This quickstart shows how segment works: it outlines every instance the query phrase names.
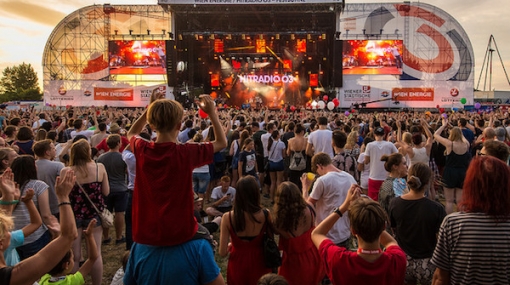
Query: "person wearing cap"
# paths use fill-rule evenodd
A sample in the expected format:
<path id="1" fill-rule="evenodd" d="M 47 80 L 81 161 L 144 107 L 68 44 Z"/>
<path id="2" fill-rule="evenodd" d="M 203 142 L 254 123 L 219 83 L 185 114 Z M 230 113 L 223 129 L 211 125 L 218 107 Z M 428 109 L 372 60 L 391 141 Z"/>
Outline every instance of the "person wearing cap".
<path id="1" fill-rule="evenodd" d="M 374 129 L 375 141 L 374 141 L 366 145 L 365 156 L 364 164 L 370 164 L 370 171 L 368 183 L 368 196 L 377 202 L 378 198 L 379 190 L 382 184 L 387 177 L 387 173 L 384 167 L 384 162 L 380 160 L 383 155 L 390 155 L 398 151 L 394 144 L 390 142 L 383 140 L 385 133 L 384 129 L 382 127 L 378 127 Z"/>
<path id="2" fill-rule="evenodd" d="M 219 229 L 222 217 L 220 216 L 215 217 L 211 222 L 209 222 L 202 217 L 201 212 L 202 212 L 203 198 L 199 197 L 195 192 L 194 194 L 194 215 L 198 223 L 205 227 L 211 234 L 215 232 Z"/>
<path id="3" fill-rule="evenodd" d="M 121 145 L 119 151 L 122 152 L 129 143 L 129 140 L 124 136 L 120 135 L 121 130 L 120 126 L 116 123 L 112 123 L 109 130 L 110 134 L 119 134 L 121 138 Z M 104 138 L 100 143 L 95 146 L 99 153 L 100 154 L 101 154 L 108 151 L 109 149 L 106 141 L 107 139 L 108 138 Z"/>

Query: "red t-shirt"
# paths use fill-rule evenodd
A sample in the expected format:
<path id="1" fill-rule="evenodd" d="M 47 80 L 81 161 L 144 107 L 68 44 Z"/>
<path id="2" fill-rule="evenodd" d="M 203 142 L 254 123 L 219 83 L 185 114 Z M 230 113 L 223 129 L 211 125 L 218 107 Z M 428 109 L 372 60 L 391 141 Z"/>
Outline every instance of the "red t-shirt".
<path id="1" fill-rule="evenodd" d="M 404 280 L 406 269 L 406 256 L 402 249 L 398 246 L 391 246 L 386 249 L 380 257 L 374 262 L 369 262 L 360 257 L 357 253 L 335 245 L 331 240 L 327 239 L 320 244 L 319 252 L 324 262 L 326 269 L 326 273 L 334 285 L 349 284 L 364 284 L 371 285 L 375 284 L 382 285 L 393 285 L 404 284 Z"/>
<path id="2" fill-rule="evenodd" d="M 192 172 L 194 168 L 213 162 L 214 149 L 212 143 L 197 143 L 178 144 L 170 142 L 166 143 L 157 143 L 145 140 L 139 137 L 132 137 L 131 142 L 136 160 L 136 170 L 135 183 L 132 204 L 132 226 L 133 240 L 138 243 L 156 246 L 170 246 L 180 244 L 191 239 L 199 228 L 194 216 L 194 198 L 192 186 Z"/>
<path id="3" fill-rule="evenodd" d="M 103 150 L 104 152 L 108 152 L 109 150 L 108 146 L 106 142 L 107 138 L 105 138 L 96 146 L 94 147 L 99 150 Z M 126 137 L 122 136 L 121 137 L 121 146 L 119 150 L 121 153 L 129 143 L 129 141 Z"/>

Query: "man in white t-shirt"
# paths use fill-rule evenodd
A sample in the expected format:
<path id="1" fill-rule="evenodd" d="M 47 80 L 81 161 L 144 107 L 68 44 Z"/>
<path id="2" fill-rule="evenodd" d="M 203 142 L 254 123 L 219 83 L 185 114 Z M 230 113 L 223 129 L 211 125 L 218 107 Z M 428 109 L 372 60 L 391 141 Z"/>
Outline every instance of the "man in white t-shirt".
<path id="1" fill-rule="evenodd" d="M 332 159 L 334 156 L 333 149 L 331 144 L 332 138 L 332 131 L 327 128 L 328 121 L 326 117 L 319 117 L 318 119 L 319 129 L 310 133 L 308 137 L 308 144 L 306 150 L 307 155 L 312 156 L 315 154 L 313 153 L 326 152 Z"/>
<path id="2" fill-rule="evenodd" d="M 211 199 L 213 199 L 213 204 L 204 211 L 209 215 L 214 217 L 218 216 L 222 216 L 223 214 L 232 210 L 232 204 L 234 200 L 236 192 L 236 189 L 230 186 L 230 180 L 229 176 L 223 176 L 220 181 L 220 186 L 216 187 L 212 190 Z"/>
<path id="3" fill-rule="evenodd" d="M 374 200 L 374 201 L 378 201 L 378 196 L 380 187 L 386 178 L 387 178 L 388 174 L 384 167 L 384 162 L 380 160 L 383 155 L 390 155 L 399 151 L 397 149 L 393 143 L 383 140 L 385 133 L 383 127 L 378 127 L 374 130 L 375 139 L 376 140 L 366 145 L 365 156 L 365 164 L 370 164 L 370 171 L 368 183 L 368 196 Z"/>
<path id="4" fill-rule="evenodd" d="M 268 145 L 269 137 L 271 137 L 272 132 L 277 129 L 276 125 L 273 123 L 268 123 L 267 126 L 267 133 L 261 135 L 261 139 L 263 147 L 264 152 L 264 156 L 266 159 L 269 155 L 268 149 Z"/>
<path id="5" fill-rule="evenodd" d="M 316 208 L 316 219 L 315 224 L 317 225 L 325 219 L 337 208 L 343 203 L 352 184 L 356 184 L 355 180 L 349 173 L 340 170 L 332 165 L 332 161 L 328 154 L 321 152 L 313 156 L 312 161 L 312 171 L 320 175 L 314 184 L 311 192 L 308 198 L 308 189 L 311 183 L 305 174 L 301 180 L 303 184 L 303 196 L 310 203 L 314 204 Z M 334 243 L 340 246 L 346 247 L 351 234 L 350 229 L 350 224 L 348 214 L 344 214 L 340 219 L 328 233 L 327 237 L 331 239 Z"/>

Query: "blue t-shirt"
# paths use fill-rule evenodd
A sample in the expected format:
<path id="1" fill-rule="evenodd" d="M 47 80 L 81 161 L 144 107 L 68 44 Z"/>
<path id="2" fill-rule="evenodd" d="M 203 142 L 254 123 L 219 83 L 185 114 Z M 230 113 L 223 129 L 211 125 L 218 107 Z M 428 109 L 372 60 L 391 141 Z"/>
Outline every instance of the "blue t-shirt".
<path id="1" fill-rule="evenodd" d="M 22 230 L 16 230 L 11 232 L 11 236 L 10 243 L 9 247 L 5 250 L 4 255 L 5 261 L 7 266 L 13 266 L 19 263 L 20 261 L 19 255 L 15 249 L 20 246 L 23 245 L 24 241 L 25 238 Z"/>
<path id="2" fill-rule="evenodd" d="M 196 239 L 176 246 L 160 247 L 134 243 L 132 247 L 124 278 L 124 285 L 149 285 L 158 284 L 191 285 L 208 284 L 215 280 L 221 272 L 215 261 L 211 246 L 207 240 L 203 239 Z"/>

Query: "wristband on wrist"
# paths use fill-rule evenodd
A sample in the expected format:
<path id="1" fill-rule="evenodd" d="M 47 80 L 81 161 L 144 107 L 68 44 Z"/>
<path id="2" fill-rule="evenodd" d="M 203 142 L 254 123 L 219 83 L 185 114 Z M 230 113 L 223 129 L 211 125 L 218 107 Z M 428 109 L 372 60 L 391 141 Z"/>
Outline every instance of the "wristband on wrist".
<path id="1" fill-rule="evenodd" d="M 333 212 L 334 213 L 338 215 L 340 216 L 338 217 L 342 217 L 343 216 L 338 206 Z"/>
<path id="2" fill-rule="evenodd" d="M 60 206 L 71 205 L 71 202 L 62 202 L 58 204 L 59 208 Z"/>
<path id="3" fill-rule="evenodd" d="M 14 205 L 19 203 L 19 200 L 14 200 L 8 201 L 0 200 L 0 205 Z"/>

